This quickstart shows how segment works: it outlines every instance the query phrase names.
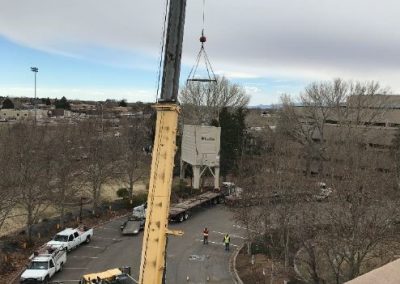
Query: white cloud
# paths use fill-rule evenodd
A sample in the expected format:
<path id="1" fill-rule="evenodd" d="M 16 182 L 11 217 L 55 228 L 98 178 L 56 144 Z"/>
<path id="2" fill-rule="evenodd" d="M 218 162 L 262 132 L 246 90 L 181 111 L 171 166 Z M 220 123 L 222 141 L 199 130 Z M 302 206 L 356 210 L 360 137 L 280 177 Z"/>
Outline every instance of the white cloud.
<path id="1" fill-rule="evenodd" d="M 97 99 L 95 100 L 103 101 L 107 99 L 114 99 L 118 100 L 125 99 L 129 102 L 143 101 L 144 102 L 155 102 L 155 94 L 151 90 L 139 89 L 107 89 L 85 88 L 37 88 L 37 98 L 60 98 L 64 95 L 67 99 L 90 100 Z M 13 97 L 33 97 L 33 88 L 17 87 L 0 87 L 0 93 L 3 95 Z"/>
<path id="2" fill-rule="evenodd" d="M 263 91 L 259 88 L 254 86 L 244 86 L 244 90 L 245 88 L 246 93 L 251 95 L 256 94 L 261 92 Z"/>
<path id="3" fill-rule="evenodd" d="M 396 0 L 291 0 L 269 1 L 262 0 L 238 1 L 219 0 L 206 2 L 206 33 L 208 40 L 206 48 L 214 68 L 229 77 L 249 79 L 259 77 L 281 78 L 285 80 L 325 80 L 334 77 L 343 77 L 347 79 L 369 80 L 373 79 L 380 80 L 385 85 L 390 85 L 395 92 L 400 92 L 400 55 L 400 18 L 398 14 L 400 2 Z M 139 1 L 125 0 L 104 1 L 92 0 L 42 0 L 38 1 L 26 0 L 0 0 L 0 34 L 14 41 L 39 49 L 66 55 L 91 59 L 90 49 L 94 47 L 109 48 L 126 52 L 134 52 L 155 58 L 159 57 L 161 29 L 163 21 L 164 1 L 154 0 Z M 188 66 L 192 66 L 200 46 L 198 39 L 201 31 L 202 1 L 188 1 L 187 7 L 183 61 Z M 109 60 L 112 65 L 116 61 L 110 56 Z M 138 62 L 126 62 L 133 65 Z"/>
<path id="4" fill-rule="evenodd" d="M 215 73 L 218 75 L 233 79 L 252 79 L 259 78 L 259 75 L 252 73 L 247 73 L 238 71 L 224 70 L 217 70 Z"/>

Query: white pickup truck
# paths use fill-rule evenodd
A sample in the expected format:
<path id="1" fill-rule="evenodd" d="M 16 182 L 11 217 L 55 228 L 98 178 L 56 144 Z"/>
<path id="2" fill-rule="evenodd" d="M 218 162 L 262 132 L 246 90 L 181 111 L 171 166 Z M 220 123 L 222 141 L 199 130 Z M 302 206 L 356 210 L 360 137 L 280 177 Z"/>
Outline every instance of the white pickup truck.
<path id="1" fill-rule="evenodd" d="M 50 246 L 62 248 L 70 251 L 83 243 L 90 243 L 91 239 L 93 235 L 93 229 L 83 226 L 75 229 L 68 228 L 56 234 L 52 240 L 46 244 Z"/>
<path id="2" fill-rule="evenodd" d="M 47 284 L 57 271 L 62 271 L 63 267 L 67 260 L 67 254 L 64 249 L 56 248 L 45 245 L 38 251 L 33 254 L 30 258 L 31 261 L 26 270 L 22 274 L 20 278 L 20 283 L 24 284 L 27 283 L 43 283 Z"/>

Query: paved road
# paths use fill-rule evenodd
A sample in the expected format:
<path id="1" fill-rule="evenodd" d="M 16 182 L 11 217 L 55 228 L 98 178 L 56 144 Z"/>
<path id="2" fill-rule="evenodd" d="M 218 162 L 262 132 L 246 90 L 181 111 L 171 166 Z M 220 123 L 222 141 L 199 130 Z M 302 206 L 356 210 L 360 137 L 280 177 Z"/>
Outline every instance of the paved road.
<path id="1" fill-rule="evenodd" d="M 202 208 L 193 213 L 190 219 L 182 223 L 170 224 L 170 229 L 182 229 L 186 234 L 182 237 L 170 237 L 167 254 L 167 282 L 176 284 L 185 283 L 233 283 L 229 270 L 229 264 L 230 252 L 225 252 L 222 241 L 224 233 L 231 233 L 232 250 L 243 242 L 244 231 L 234 225 L 231 212 L 222 205 L 210 208 Z M 126 266 L 131 266 L 133 277 L 138 280 L 143 232 L 136 236 L 121 236 L 119 229 L 122 220 L 117 220 L 108 223 L 96 229 L 92 242 L 79 248 L 68 254 L 68 260 L 63 271 L 57 274 L 52 280 L 66 283 L 76 283 L 82 274 L 97 272 L 111 268 Z M 206 225 L 210 230 L 209 245 L 202 245 L 202 230 Z"/>

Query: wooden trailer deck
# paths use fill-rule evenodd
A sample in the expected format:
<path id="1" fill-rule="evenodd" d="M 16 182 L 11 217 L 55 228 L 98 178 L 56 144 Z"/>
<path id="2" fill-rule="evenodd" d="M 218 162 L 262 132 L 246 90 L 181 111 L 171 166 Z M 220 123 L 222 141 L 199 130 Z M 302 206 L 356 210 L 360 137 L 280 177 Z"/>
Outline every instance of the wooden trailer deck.
<path id="1" fill-rule="evenodd" d="M 170 217 L 174 218 L 175 217 L 191 209 L 202 205 L 214 199 L 222 196 L 222 193 L 218 192 L 206 192 L 194 197 L 190 198 L 186 200 L 176 204 L 172 204 L 170 208 Z"/>

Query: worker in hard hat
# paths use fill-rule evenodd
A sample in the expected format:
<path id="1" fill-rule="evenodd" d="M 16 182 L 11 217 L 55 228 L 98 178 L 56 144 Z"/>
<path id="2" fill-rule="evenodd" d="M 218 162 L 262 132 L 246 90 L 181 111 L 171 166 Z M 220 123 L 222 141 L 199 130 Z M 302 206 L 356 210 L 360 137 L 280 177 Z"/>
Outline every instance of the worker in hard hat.
<path id="1" fill-rule="evenodd" d="M 208 240 L 209 232 L 207 228 L 207 226 L 203 231 L 203 244 L 208 244 Z"/>
<path id="2" fill-rule="evenodd" d="M 224 237 L 223 241 L 225 245 L 225 251 L 229 251 L 230 239 L 229 233 L 228 235 L 227 233 Z"/>

